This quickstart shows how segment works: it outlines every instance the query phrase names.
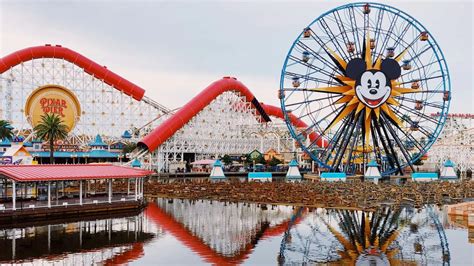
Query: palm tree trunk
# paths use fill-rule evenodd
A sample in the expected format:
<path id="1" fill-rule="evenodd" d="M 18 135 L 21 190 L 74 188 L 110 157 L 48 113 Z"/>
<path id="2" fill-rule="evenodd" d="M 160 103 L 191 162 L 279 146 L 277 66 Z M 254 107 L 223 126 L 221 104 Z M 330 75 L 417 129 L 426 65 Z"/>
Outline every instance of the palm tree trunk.
<path id="1" fill-rule="evenodd" d="M 50 143 L 50 164 L 54 164 L 54 142 L 53 138 L 50 138 L 49 145 Z"/>

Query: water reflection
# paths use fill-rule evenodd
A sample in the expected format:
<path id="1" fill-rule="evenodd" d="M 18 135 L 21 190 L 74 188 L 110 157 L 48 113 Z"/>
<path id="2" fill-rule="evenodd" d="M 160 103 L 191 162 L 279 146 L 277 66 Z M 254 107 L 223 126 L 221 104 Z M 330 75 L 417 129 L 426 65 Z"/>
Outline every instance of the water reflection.
<path id="1" fill-rule="evenodd" d="M 301 224 L 293 227 L 289 227 L 282 240 L 279 257 L 279 263 L 304 262 L 318 263 L 333 262 L 351 265 L 417 265 L 450 264 L 450 254 L 446 236 L 438 217 L 439 213 L 435 208 L 428 206 L 417 211 L 411 207 L 395 208 L 381 208 L 372 212 L 367 212 L 352 210 L 327 210 L 321 209 L 314 212 Z"/>
<path id="2" fill-rule="evenodd" d="M 137 259 L 143 252 L 143 245 L 157 235 L 144 229 L 144 214 L 123 218 L 110 218 L 59 224 L 53 224 L 0 230 L 0 262 L 19 263 L 30 261 L 35 262 L 42 257 L 49 261 L 59 261 L 69 264 L 89 264 L 113 262 L 126 262 L 128 258 Z"/>
<path id="3" fill-rule="evenodd" d="M 156 199 L 156 205 L 150 204 L 147 209 L 147 215 L 160 226 L 171 234 L 207 262 L 217 264 L 233 264 L 242 263 L 249 255 L 259 241 L 266 238 L 283 234 L 288 227 L 288 222 L 298 213 L 290 207 L 280 206 L 271 206 L 242 203 L 232 203 L 203 200 L 199 201 Z"/>
<path id="4" fill-rule="evenodd" d="M 297 207 L 222 202 L 205 200 L 194 201 L 190 200 L 152 199 L 142 214 L 118 218 L 99 218 L 88 221 L 77 221 L 34 226 L 30 225 L 12 229 L 0 229 L 0 263 L 15 263 L 30 262 L 43 264 L 60 263 L 69 265 L 82 264 L 117 264 L 130 263 L 140 265 L 168 264 L 195 265 L 200 263 L 207 264 L 319 264 L 382 265 L 396 264 L 409 265 L 413 264 L 432 265 L 472 263 L 472 256 L 466 251 L 474 247 L 467 242 L 467 230 L 448 225 L 448 216 L 436 207 L 427 206 L 421 209 L 385 207 L 370 212 L 338 209 L 312 209 Z M 458 236 L 449 245 L 445 228 Z"/>

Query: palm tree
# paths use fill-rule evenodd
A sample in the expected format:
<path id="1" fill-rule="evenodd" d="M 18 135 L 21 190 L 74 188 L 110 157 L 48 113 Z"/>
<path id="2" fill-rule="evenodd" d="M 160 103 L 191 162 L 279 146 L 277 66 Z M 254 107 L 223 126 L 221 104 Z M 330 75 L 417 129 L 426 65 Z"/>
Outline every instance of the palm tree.
<path id="1" fill-rule="evenodd" d="M 5 120 L 0 120 L 0 140 L 5 139 L 9 139 L 10 141 L 13 137 L 13 128 L 9 122 Z"/>
<path id="2" fill-rule="evenodd" d="M 33 128 L 37 137 L 45 141 L 49 141 L 50 151 L 50 163 L 54 165 L 54 141 L 66 138 L 68 134 L 69 129 L 67 125 L 65 125 L 63 120 L 59 116 L 55 114 L 46 114 L 41 116 L 41 122 Z"/>

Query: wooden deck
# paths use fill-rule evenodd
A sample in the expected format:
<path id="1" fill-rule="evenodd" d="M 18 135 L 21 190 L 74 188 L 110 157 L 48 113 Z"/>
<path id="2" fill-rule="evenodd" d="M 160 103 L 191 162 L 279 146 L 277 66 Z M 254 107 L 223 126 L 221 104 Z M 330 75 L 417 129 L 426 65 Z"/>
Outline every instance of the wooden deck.
<path id="1" fill-rule="evenodd" d="M 50 208 L 28 208 L 13 210 L 9 209 L 0 211 L 0 227 L 7 226 L 14 223 L 29 222 L 35 222 L 45 220 L 54 220 L 68 218 L 93 216 L 95 215 L 128 212 L 136 210 L 141 210 L 146 204 L 141 200 L 137 201 L 131 200 L 129 201 L 113 201 L 112 203 L 104 202 L 100 202 L 93 204 L 75 205 L 57 206 L 53 206 Z"/>

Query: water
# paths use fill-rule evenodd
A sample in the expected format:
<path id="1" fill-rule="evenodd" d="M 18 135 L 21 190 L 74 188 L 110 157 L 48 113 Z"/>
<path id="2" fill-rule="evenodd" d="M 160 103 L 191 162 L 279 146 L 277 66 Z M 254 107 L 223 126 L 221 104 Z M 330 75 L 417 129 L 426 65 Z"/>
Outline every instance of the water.
<path id="1" fill-rule="evenodd" d="M 430 206 L 417 210 L 407 207 L 399 209 L 387 208 L 368 213 L 348 210 L 294 208 L 286 206 L 270 206 L 253 204 L 161 199 L 154 199 L 141 214 L 124 217 L 97 217 L 93 219 L 56 224 L 31 225 L 0 230 L 0 263 L 61 264 L 65 265 L 118 264 L 127 263 L 134 265 L 178 264 L 183 265 L 237 263 L 251 265 L 299 264 L 306 262 L 313 264 L 328 262 L 353 263 L 364 265 L 386 265 L 397 262 L 403 264 L 414 262 L 424 265 L 474 265 L 474 244 L 468 242 L 468 230 L 462 227 L 462 221 L 451 221 L 442 209 Z"/>

